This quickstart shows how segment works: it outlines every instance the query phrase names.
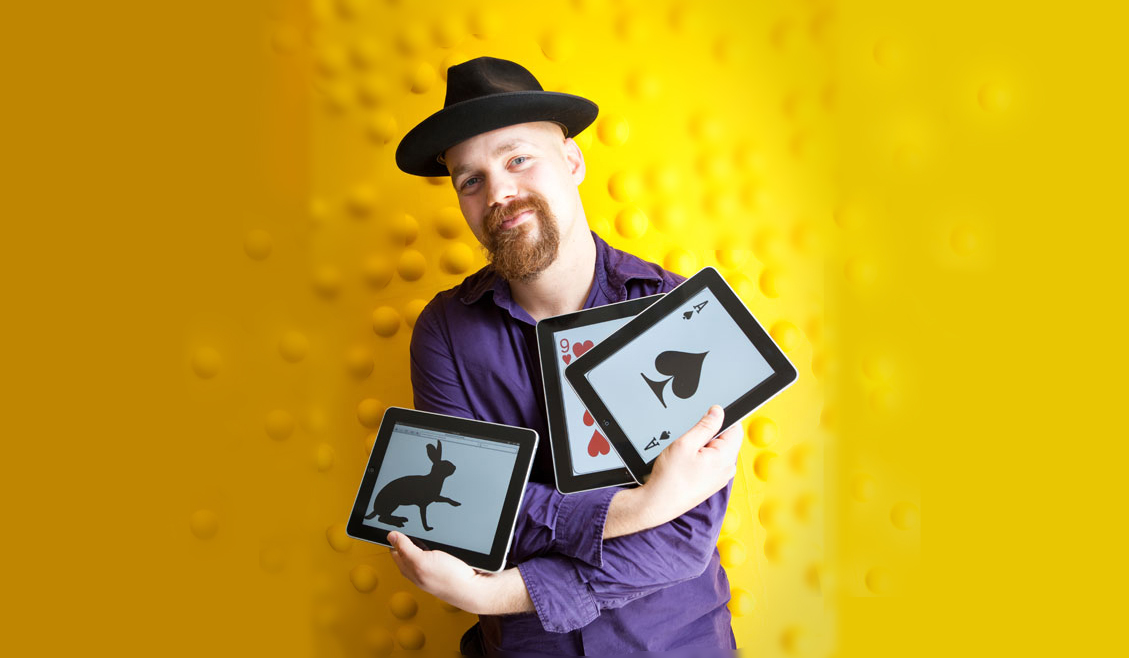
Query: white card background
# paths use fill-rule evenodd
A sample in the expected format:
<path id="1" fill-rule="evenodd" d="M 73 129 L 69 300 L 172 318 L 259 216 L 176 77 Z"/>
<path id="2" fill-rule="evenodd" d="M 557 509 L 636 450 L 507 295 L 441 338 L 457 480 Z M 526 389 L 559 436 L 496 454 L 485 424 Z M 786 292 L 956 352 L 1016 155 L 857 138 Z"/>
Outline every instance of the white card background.
<path id="1" fill-rule="evenodd" d="M 632 317 L 627 317 L 594 324 L 579 329 L 556 332 L 553 336 L 557 348 L 556 353 L 562 400 L 572 459 L 572 471 L 574 475 L 605 471 L 625 467 L 623 462 L 608 440 L 609 449 L 607 454 L 598 454 L 594 457 L 590 456 L 588 450 L 596 424 L 584 425 L 583 420 L 586 409 L 564 375 L 565 362 L 562 357 L 566 353 L 576 358 L 574 351 L 576 345 L 590 340 L 595 346 L 629 321 Z"/>

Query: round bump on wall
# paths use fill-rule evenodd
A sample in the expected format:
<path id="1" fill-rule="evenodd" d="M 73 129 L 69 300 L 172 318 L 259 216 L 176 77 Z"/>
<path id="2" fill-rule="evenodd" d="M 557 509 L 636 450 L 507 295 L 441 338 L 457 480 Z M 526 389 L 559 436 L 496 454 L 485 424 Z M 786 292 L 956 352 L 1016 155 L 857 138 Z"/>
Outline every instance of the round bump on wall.
<path id="1" fill-rule="evenodd" d="M 396 216 L 391 219 L 388 226 L 390 240 L 397 245 L 410 245 L 418 238 L 420 230 L 419 223 L 412 215 L 404 213 Z"/>
<path id="2" fill-rule="evenodd" d="M 194 536 L 202 540 L 206 540 L 210 539 L 216 535 L 218 531 L 218 516 L 214 511 L 207 509 L 198 509 L 190 515 L 189 524 L 190 530 Z"/>
<path id="3" fill-rule="evenodd" d="M 392 113 L 385 110 L 380 110 L 373 113 L 369 118 L 367 124 L 367 134 L 370 140 L 377 145 L 383 145 L 388 143 L 396 136 L 398 127 L 395 118 Z"/>
<path id="4" fill-rule="evenodd" d="M 270 41 L 272 49 L 278 54 L 283 55 L 287 55 L 295 52 L 301 44 L 301 37 L 297 29 L 292 26 L 284 25 L 275 29 L 272 34 Z"/>
<path id="5" fill-rule="evenodd" d="M 811 520 L 818 501 L 814 493 L 806 492 L 798 496 L 794 505 L 793 512 L 798 520 L 805 523 Z"/>
<path id="6" fill-rule="evenodd" d="M 386 306 L 381 306 L 374 310 L 372 316 L 372 324 L 374 332 L 378 335 L 386 338 L 394 335 L 398 331 L 401 320 L 399 313 L 394 308 Z"/>
<path id="7" fill-rule="evenodd" d="M 754 417 L 749 423 L 747 431 L 747 436 L 750 442 L 757 447 L 764 448 L 769 446 L 776 442 L 779 436 L 779 429 L 777 425 L 771 418 L 763 417 Z"/>
<path id="8" fill-rule="evenodd" d="M 272 253 L 272 239 L 269 233 L 263 230 L 258 229 L 247 232 L 244 241 L 244 250 L 247 256 L 253 260 L 260 261 L 266 259 Z"/>
<path id="9" fill-rule="evenodd" d="M 575 43 L 571 37 L 559 30 L 549 30 L 541 38 L 539 44 L 543 54 L 550 60 L 556 62 L 561 62 L 570 58 L 575 50 Z"/>
<path id="10" fill-rule="evenodd" d="M 357 416 L 360 423 L 365 427 L 371 429 L 379 428 L 386 407 L 378 399 L 372 398 L 367 398 L 358 403 Z"/>
<path id="11" fill-rule="evenodd" d="M 363 266 L 362 271 L 363 278 L 366 284 L 374 291 L 380 290 L 387 286 L 391 280 L 394 272 L 392 266 L 387 259 L 381 256 L 374 255 L 368 258 Z"/>
<path id="12" fill-rule="evenodd" d="M 487 9 L 479 9 L 471 14 L 469 22 L 472 34 L 477 38 L 483 40 L 488 39 L 499 33 L 502 27 L 502 23 L 500 15 L 493 10 Z"/>
<path id="13" fill-rule="evenodd" d="M 333 299 L 340 291 L 342 278 L 340 272 L 333 266 L 327 265 L 320 268 L 314 273 L 313 282 L 313 286 L 316 293 L 324 299 Z"/>
<path id="14" fill-rule="evenodd" d="M 1005 86 L 999 83 L 991 82 L 981 86 L 978 93 L 978 101 L 981 108 L 988 112 L 1002 112 L 1008 109 L 1011 103 L 1012 97 L 1010 90 Z"/>
<path id="15" fill-rule="evenodd" d="M 222 366 L 222 358 L 216 350 L 208 347 L 196 348 L 191 358 L 191 366 L 196 375 L 202 379 L 210 379 L 216 376 L 219 372 Z"/>
<path id="16" fill-rule="evenodd" d="M 412 57 L 417 55 L 424 51 L 428 44 L 428 36 L 423 26 L 417 23 L 413 23 L 402 28 L 396 36 L 396 47 L 401 54 L 406 57 Z"/>
<path id="17" fill-rule="evenodd" d="M 408 302 L 404 308 L 404 318 L 410 329 L 413 328 L 419 316 L 426 306 L 428 302 L 423 299 L 416 298 Z"/>
<path id="18" fill-rule="evenodd" d="M 901 65 L 904 59 L 904 53 L 900 43 L 890 38 L 881 38 L 874 44 L 872 53 L 875 62 L 880 66 L 887 69 L 894 69 Z"/>
<path id="19" fill-rule="evenodd" d="M 740 588 L 733 588 L 728 606 L 731 614 L 738 617 L 744 617 L 753 614 L 755 607 L 755 600 L 751 593 L 744 589 Z"/>
<path id="20" fill-rule="evenodd" d="M 785 284 L 785 280 L 783 274 L 778 270 L 771 268 L 765 268 L 761 273 L 758 281 L 761 292 L 766 297 L 774 299 L 780 297 Z"/>
<path id="21" fill-rule="evenodd" d="M 350 350 L 346 357 L 346 368 L 350 375 L 359 380 L 367 378 L 372 372 L 374 368 L 374 358 L 370 349 L 363 346 L 358 346 Z"/>
<path id="22" fill-rule="evenodd" d="M 362 71 L 366 71 L 373 67 L 378 61 L 380 57 L 380 51 L 379 42 L 372 39 L 364 38 L 353 43 L 349 49 L 349 58 L 354 68 Z"/>
<path id="23" fill-rule="evenodd" d="M 440 259 L 441 268 L 447 273 L 455 275 L 462 274 L 468 271 L 473 263 L 474 254 L 470 247 L 461 242 L 455 242 L 445 249 Z"/>
<path id="24" fill-rule="evenodd" d="M 460 17 L 452 14 L 446 14 L 442 16 L 433 24 L 432 33 L 436 45 L 443 48 L 450 48 L 460 43 L 466 36 L 466 29 Z"/>
<path id="25" fill-rule="evenodd" d="M 891 508 L 890 515 L 890 519 L 895 528 L 902 530 L 908 530 L 915 529 L 919 526 L 920 520 L 920 514 L 918 508 L 911 503 L 902 501 L 896 504 Z"/>
<path id="26" fill-rule="evenodd" d="M 747 261 L 750 255 L 750 250 L 741 247 L 728 246 L 715 250 L 715 256 L 719 263 L 725 267 L 733 269 L 741 268 Z M 732 243 L 732 240 L 727 240 L 728 243 Z"/>
<path id="27" fill-rule="evenodd" d="M 877 490 L 877 484 L 873 477 L 866 474 L 859 474 L 854 477 L 851 483 L 851 494 L 858 502 L 867 502 L 875 498 Z"/>
<path id="28" fill-rule="evenodd" d="M 767 482 L 773 477 L 777 469 L 776 463 L 778 460 L 778 455 L 770 451 L 762 451 L 754 458 L 754 472 L 758 479 Z"/>
<path id="29" fill-rule="evenodd" d="M 407 79 L 408 86 L 413 93 L 422 94 L 430 90 L 435 83 L 438 76 L 434 67 L 430 64 L 426 62 L 418 62 L 410 69 Z"/>
<path id="30" fill-rule="evenodd" d="M 321 443 L 316 447 L 313 461 L 316 469 L 320 472 L 325 472 L 331 469 L 335 460 L 335 451 L 329 444 Z"/>
<path id="31" fill-rule="evenodd" d="M 396 639 L 402 648 L 413 651 L 422 649 L 425 645 L 426 637 L 423 630 L 417 626 L 409 624 L 399 627 L 396 632 Z"/>
<path id="32" fill-rule="evenodd" d="M 778 533 L 773 533 L 768 536 L 764 542 L 763 551 L 766 558 L 770 561 L 776 563 L 784 562 L 790 553 L 791 547 L 791 542 L 785 535 Z"/>
<path id="33" fill-rule="evenodd" d="M 308 352 L 309 346 L 309 342 L 305 335 L 297 331 L 289 331 L 284 333 L 279 342 L 278 347 L 279 352 L 282 358 L 288 362 L 295 363 L 302 361 Z"/>
<path id="34" fill-rule="evenodd" d="M 800 346 L 801 340 L 801 334 L 799 329 L 791 322 L 784 320 L 780 320 L 773 324 L 770 330 L 770 335 L 776 344 L 785 352 L 791 352 Z"/>
<path id="35" fill-rule="evenodd" d="M 350 580 L 358 592 L 364 593 L 368 593 L 372 591 L 378 586 L 379 580 L 377 572 L 373 567 L 367 564 L 361 564 L 354 567 L 350 573 Z"/>
<path id="36" fill-rule="evenodd" d="M 462 53 L 456 51 L 448 54 L 442 61 L 439 68 L 439 74 L 443 81 L 446 82 L 447 78 L 448 69 L 468 61 L 468 57 Z"/>
<path id="37" fill-rule="evenodd" d="M 376 194 L 372 187 L 368 185 L 363 184 L 355 187 L 349 192 L 346 201 L 346 206 L 350 214 L 356 218 L 361 219 L 369 217 L 371 213 L 376 200 Z"/>
<path id="38" fill-rule="evenodd" d="M 445 206 L 435 213 L 434 219 L 434 223 L 436 230 L 442 238 L 451 239 L 458 237 L 466 224 L 461 211 L 457 208 L 449 206 Z"/>
<path id="39" fill-rule="evenodd" d="M 980 241 L 979 235 L 972 227 L 963 225 L 954 227 L 950 234 L 949 245 L 954 253 L 960 256 L 969 256 L 978 248 Z"/>
<path id="40" fill-rule="evenodd" d="M 893 577 L 891 572 L 887 569 L 883 567 L 873 567 L 867 571 L 864 577 L 864 581 L 867 589 L 872 593 L 878 595 L 890 594 L 893 589 Z"/>
<path id="41" fill-rule="evenodd" d="M 632 206 L 625 208 L 618 213 L 616 219 L 616 229 L 619 234 L 625 238 L 632 239 L 642 236 L 646 232 L 648 221 L 646 216 L 641 209 Z"/>
<path id="42" fill-rule="evenodd" d="M 803 442 L 793 447 L 789 452 L 789 465 L 796 474 L 801 475 L 807 474 L 810 470 L 812 461 L 814 458 L 814 449 L 810 442 Z"/>
<path id="43" fill-rule="evenodd" d="M 409 593 L 404 591 L 400 591 L 393 594 L 389 599 L 389 609 L 396 618 L 403 620 L 410 619 L 416 615 L 418 611 L 418 604 L 414 597 Z"/>
<path id="44" fill-rule="evenodd" d="M 678 235 L 686 225 L 687 215 L 685 209 L 678 205 L 668 205 L 664 204 L 657 207 L 653 210 L 652 215 L 655 224 L 660 230 L 669 235 Z"/>
<path id="45" fill-rule="evenodd" d="M 613 114 L 609 114 L 597 122 L 597 133 L 601 142 L 608 146 L 621 146 L 626 143 L 630 135 L 630 127 L 626 119 L 620 116 Z"/>
<path id="46" fill-rule="evenodd" d="M 847 280 L 852 284 L 858 286 L 868 286 L 874 283 L 878 276 L 877 266 L 871 259 L 864 257 L 855 257 L 848 260 L 844 267 L 844 274 Z"/>
<path id="47" fill-rule="evenodd" d="M 654 100 L 659 94 L 661 90 L 661 83 L 658 77 L 654 75 L 645 69 L 637 69 L 628 75 L 625 86 L 629 94 L 636 100 L 645 102 Z"/>
<path id="48" fill-rule="evenodd" d="M 400 258 L 397 269 L 400 277 L 406 281 L 413 281 L 417 280 L 423 276 L 426 269 L 427 262 L 423 254 L 415 250 L 409 249 L 404 251 Z"/>
<path id="49" fill-rule="evenodd" d="M 348 552 L 353 544 L 353 539 L 347 535 L 345 523 L 335 523 L 327 528 L 326 533 L 326 539 L 332 549 L 341 553 Z"/>
<path id="50" fill-rule="evenodd" d="M 725 539 L 718 544 L 718 548 L 722 565 L 727 569 L 734 569 L 744 564 L 747 558 L 747 552 L 743 544 L 738 539 Z"/>
<path id="51" fill-rule="evenodd" d="M 337 44 L 328 43 L 321 46 L 318 50 L 315 56 L 315 63 L 318 73 L 327 78 L 336 78 L 346 68 L 347 62 L 347 57 L 345 51 Z"/>
<path id="52" fill-rule="evenodd" d="M 379 626 L 370 629 L 366 634 L 365 639 L 365 644 L 374 656 L 387 656 L 391 654 L 395 648 L 394 637 L 392 633 L 384 627 Z"/>
<path id="53" fill-rule="evenodd" d="M 643 193 L 643 184 L 640 176 L 635 171 L 619 171 L 611 176 L 608 182 L 608 190 L 613 199 L 620 202 L 627 203 L 635 202 Z"/>
<path id="54" fill-rule="evenodd" d="M 723 518 L 723 522 L 721 530 L 721 535 L 727 537 L 732 536 L 738 533 L 742 525 L 743 518 L 739 510 L 728 508 Z"/>
<path id="55" fill-rule="evenodd" d="M 268 413 L 264 421 L 264 428 L 269 437 L 277 441 L 281 441 L 287 439 L 293 432 L 295 425 L 295 421 L 292 415 L 284 409 L 276 409 Z"/>
<path id="56" fill-rule="evenodd" d="M 758 519 L 762 526 L 767 529 L 775 524 L 779 520 L 780 504 L 776 499 L 766 497 L 761 503 L 758 509 Z"/>
<path id="57" fill-rule="evenodd" d="M 664 268 L 672 272 L 686 276 L 690 276 L 698 270 L 698 258 L 694 253 L 681 247 L 675 247 L 669 251 L 664 259 Z"/>
<path id="58" fill-rule="evenodd" d="M 819 564 L 813 563 L 805 570 L 803 580 L 808 587 L 817 593 L 821 591 L 822 569 Z"/>

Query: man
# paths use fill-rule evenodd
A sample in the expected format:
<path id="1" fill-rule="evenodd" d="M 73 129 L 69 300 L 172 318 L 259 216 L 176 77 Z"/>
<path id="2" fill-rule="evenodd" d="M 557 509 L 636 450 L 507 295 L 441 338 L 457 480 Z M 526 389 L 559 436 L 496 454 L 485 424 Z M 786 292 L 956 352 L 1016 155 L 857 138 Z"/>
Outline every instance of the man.
<path id="1" fill-rule="evenodd" d="M 491 264 L 429 302 L 414 326 L 410 352 L 415 405 L 418 409 L 531 428 L 542 437 L 549 435 L 534 331 L 541 318 L 671 290 L 684 278 L 613 248 L 589 230 L 578 188 L 585 175 L 584 157 L 572 137 L 593 122 L 598 110 L 592 102 L 572 95 L 546 92 L 528 71 L 512 61 L 483 57 L 449 68 L 445 107 L 408 132 L 397 151 L 397 165 L 408 174 L 450 177 L 468 225 L 489 254 Z M 721 408 L 715 405 L 699 424 L 662 451 L 645 486 L 617 487 L 562 496 L 554 488 L 549 446 L 541 441 L 519 515 L 509 557 L 514 566 L 498 574 L 481 574 L 447 553 L 421 550 L 401 533 L 390 533 L 394 559 L 403 574 L 424 590 L 481 618 L 462 641 L 466 655 L 547 654 L 598 655 L 683 648 L 735 649 L 728 610 L 729 588 L 716 548 L 742 438 L 739 425 L 713 439 L 722 425 Z"/>

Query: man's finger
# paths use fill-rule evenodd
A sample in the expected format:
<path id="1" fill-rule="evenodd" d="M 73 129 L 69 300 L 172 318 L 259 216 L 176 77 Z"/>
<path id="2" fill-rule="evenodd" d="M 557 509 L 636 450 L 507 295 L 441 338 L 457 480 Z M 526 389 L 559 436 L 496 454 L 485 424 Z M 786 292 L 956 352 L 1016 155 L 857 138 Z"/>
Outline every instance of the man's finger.
<path id="1" fill-rule="evenodd" d="M 723 458 L 727 462 L 736 460 L 743 443 L 743 429 L 739 423 L 736 423 L 719 436 L 708 443 L 705 448 L 715 449 L 722 453 Z"/>
<path id="2" fill-rule="evenodd" d="M 676 441 L 694 450 L 702 448 L 713 438 L 721 427 L 725 411 L 718 405 L 712 405 L 704 416 L 689 430 Z"/>
<path id="3" fill-rule="evenodd" d="M 389 541 L 393 546 L 393 555 L 395 559 L 397 552 L 401 558 L 414 563 L 422 552 L 406 535 L 394 531 L 389 533 L 388 537 Z"/>

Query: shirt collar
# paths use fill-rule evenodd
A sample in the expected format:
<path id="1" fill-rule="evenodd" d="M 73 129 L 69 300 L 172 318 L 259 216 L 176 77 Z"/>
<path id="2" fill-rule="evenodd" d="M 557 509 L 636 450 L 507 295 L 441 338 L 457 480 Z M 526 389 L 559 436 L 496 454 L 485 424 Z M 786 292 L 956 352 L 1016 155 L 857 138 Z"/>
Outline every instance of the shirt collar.
<path id="1" fill-rule="evenodd" d="M 647 267 L 643 261 L 619 250 L 613 248 L 594 232 L 590 231 L 596 247 L 595 278 L 594 285 L 600 285 L 606 297 L 612 302 L 626 301 L 626 283 L 635 279 L 653 280 L 661 283 L 662 278 L 656 271 Z M 460 299 L 466 306 L 475 303 L 488 291 L 494 293 L 494 302 L 500 306 L 507 307 L 513 304 L 509 282 L 497 274 L 489 264 L 466 281 L 466 290 Z"/>

